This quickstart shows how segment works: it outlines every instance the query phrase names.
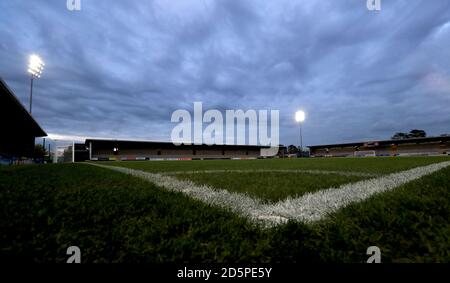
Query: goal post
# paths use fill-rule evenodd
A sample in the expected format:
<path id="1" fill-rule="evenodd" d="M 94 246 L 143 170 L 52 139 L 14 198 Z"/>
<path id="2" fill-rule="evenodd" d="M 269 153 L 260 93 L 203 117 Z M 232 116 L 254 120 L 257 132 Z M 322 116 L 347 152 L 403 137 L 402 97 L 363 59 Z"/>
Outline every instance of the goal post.
<path id="1" fill-rule="evenodd" d="M 54 139 L 47 138 L 49 146 L 49 153 L 50 159 L 52 163 L 73 163 L 75 159 L 75 154 L 74 150 L 75 146 L 75 142 L 74 140 L 70 140 Z"/>

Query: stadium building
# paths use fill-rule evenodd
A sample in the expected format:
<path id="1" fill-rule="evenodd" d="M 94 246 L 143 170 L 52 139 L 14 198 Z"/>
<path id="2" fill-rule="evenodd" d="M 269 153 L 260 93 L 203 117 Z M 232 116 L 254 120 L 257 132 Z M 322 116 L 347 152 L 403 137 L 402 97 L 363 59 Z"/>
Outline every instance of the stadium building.
<path id="1" fill-rule="evenodd" d="M 96 139 L 87 139 L 84 144 L 75 144 L 75 161 L 92 160 L 102 161 L 107 160 L 175 160 L 218 159 L 251 159 L 265 157 L 269 157 L 267 153 L 269 148 L 268 146 L 246 145 L 188 145 L 184 144 L 177 146 L 170 142 L 140 141 L 118 140 Z M 285 147 L 280 145 L 278 157 L 284 156 Z"/>
<path id="2" fill-rule="evenodd" d="M 309 146 L 311 157 L 338 157 L 361 156 L 415 156 L 446 155 L 450 155 L 450 136 L 441 136 L 439 137 L 434 137 L 414 138 L 394 140 L 385 140 L 370 142 L 361 142 L 323 145 Z"/>
<path id="3" fill-rule="evenodd" d="M 1 77 L 0 79 L 0 110 L 1 128 L 2 136 L 0 140 L 0 163 L 5 164 L 17 163 L 24 162 L 33 157 L 35 142 L 36 137 L 48 136 L 45 132 L 30 114 L 23 106 Z"/>

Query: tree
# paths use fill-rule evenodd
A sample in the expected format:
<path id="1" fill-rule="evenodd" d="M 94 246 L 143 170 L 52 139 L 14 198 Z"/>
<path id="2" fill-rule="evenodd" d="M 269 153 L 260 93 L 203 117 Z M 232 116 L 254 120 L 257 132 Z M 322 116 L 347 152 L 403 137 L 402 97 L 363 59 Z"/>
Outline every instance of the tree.
<path id="1" fill-rule="evenodd" d="M 427 136 L 425 131 L 423 130 L 414 129 L 410 131 L 408 135 L 408 138 L 416 138 L 425 137 Z"/>
<path id="2" fill-rule="evenodd" d="M 47 153 L 44 147 L 40 144 L 36 144 L 35 146 L 34 155 L 35 158 L 44 158 L 44 157 L 46 154 Z"/>
<path id="3" fill-rule="evenodd" d="M 424 130 L 414 129 L 409 132 L 410 133 L 399 132 L 395 133 L 391 138 L 391 139 L 396 140 L 406 139 L 413 138 L 417 138 L 426 137 L 427 135 L 425 131 Z"/>
<path id="4" fill-rule="evenodd" d="M 297 151 L 299 151 L 297 146 L 291 145 L 289 145 L 287 149 L 289 155 L 290 154 L 294 154 L 299 152 Z"/>

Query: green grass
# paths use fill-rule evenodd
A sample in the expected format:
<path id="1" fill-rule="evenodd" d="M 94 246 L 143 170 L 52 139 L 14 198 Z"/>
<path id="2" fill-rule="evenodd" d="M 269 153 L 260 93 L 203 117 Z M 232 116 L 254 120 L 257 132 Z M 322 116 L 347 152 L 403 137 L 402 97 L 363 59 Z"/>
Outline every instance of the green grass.
<path id="1" fill-rule="evenodd" d="M 330 259 L 338 261 L 355 261 L 362 256 L 361 252 L 369 245 L 377 245 L 381 250 L 384 261 L 401 262 L 450 262 L 450 167 L 447 168 L 413 182 L 404 185 L 392 191 L 378 195 L 362 202 L 348 206 L 314 228 L 323 235 L 327 235 L 325 240 L 328 244 L 322 249 L 330 252 Z"/>
<path id="2" fill-rule="evenodd" d="M 312 225 L 292 222 L 275 228 L 262 230 L 240 217 L 228 211 L 209 206 L 178 193 L 168 192 L 144 181 L 116 172 L 82 164 L 0 167 L 0 199 L 2 206 L 0 210 L 0 256 L 3 261 L 63 262 L 68 258 L 65 254 L 67 246 L 76 245 L 82 249 L 82 262 L 305 262 L 365 262 L 367 258 L 365 253 L 368 246 L 377 245 L 381 250 L 383 262 L 450 262 L 450 168 L 444 169 L 389 192 L 377 195 L 362 202 L 347 206 L 327 219 Z M 388 158 L 336 159 L 286 161 L 255 160 L 258 167 L 276 164 L 276 167 L 313 168 L 306 166 L 303 162 L 328 170 L 352 168 L 367 172 L 390 172 L 434 162 L 441 159 L 412 158 L 390 159 L 398 168 L 387 162 Z M 190 164 L 188 170 L 196 170 L 211 163 L 207 161 L 187 162 L 141 162 L 139 166 L 149 166 L 151 170 L 178 171 L 186 164 Z M 235 166 L 240 161 L 215 161 L 217 167 Z M 378 170 L 373 163 L 386 167 Z M 338 165 L 332 165 L 329 160 L 334 160 Z M 135 164 L 125 162 L 113 164 Z"/>
<path id="3" fill-rule="evenodd" d="M 436 157 L 388 157 L 366 158 L 309 158 L 299 159 L 295 158 L 291 159 L 245 160 L 213 160 L 175 161 L 154 161 L 150 162 L 140 161 L 115 161 L 103 162 L 100 164 L 120 166 L 152 172 L 161 172 L 199 170 L 240 170 L 251 169 L 249 170 L 264 169 L 268 170 L 275 169 L 293 169 L 316 170 L 333 170 L 349 172 L 360 172 L 380 174 L 390 173 L 430 164 L 437 162 L 450 160 L 450 157 L 444 156 Z"/>
<path id="4" fill-rule="evenodd" d="M 333 174 L 314 174 L 292 173 L 268 172 L 235 173 L 206 173 L 184 174 L 177 174 L 175 177 L 192 181 L 198 185 L 207 184 L 215 188 L 224 189 L 235 192 L 241 193 L 245 193 L 250 196 L 255 197 L 263 201 L 270 202 L 274 202 L 285 199 L 288 197 L 298 197 L 308 192 L 312 192 L 333 187 L 337 187 L 346 183 L 358 181 L 368 177 L 350 176 L 345 176 Z"/>
<path id="5" fill-rule="evenodd" d="M 86 165 L 47 165 L 0 169 L 0 196 L 2 207 L 0 214 L 0 226 L 1 236 L 0 253 L 3 260 L 20 260 L 42 262 L 64 262 L 67 258 L 65 254 L 68 246 L 77 245 L 81 249 L 83 262 L 179 262 L 187 260 L 192 261 L 230 261 L 252 258 L 256 252 L 258 239 L 263 239 L 262 234 L 246 221 L 230 213 L 189 199 L 179 193 L 170 193 L 155 187 L 151 184 L 129 176 Z"/>

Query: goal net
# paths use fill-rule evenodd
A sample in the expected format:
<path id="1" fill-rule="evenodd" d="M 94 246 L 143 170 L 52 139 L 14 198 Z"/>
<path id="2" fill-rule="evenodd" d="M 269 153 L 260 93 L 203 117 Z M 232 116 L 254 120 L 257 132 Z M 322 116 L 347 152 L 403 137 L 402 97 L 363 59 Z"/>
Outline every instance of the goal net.
<path id="1" fill-rule="evenodd" d="M 376 155 L 376 154 L 375 150 L 369 150 L 367 151 L 355 151 L 354 153 L 354 157 L 366 157 L 370 156 L 371 157 L 375 157 Z"/>
<path id="2" fill-rule="evenodd" d="M 70 163 L 74 162 L 74 149 L 75 141 L 71 140 L 54 139 L 46 138 L 45 146 L 47 150 L 45 150 L 47 157 L 46 161 L 53 163 Z"/>

